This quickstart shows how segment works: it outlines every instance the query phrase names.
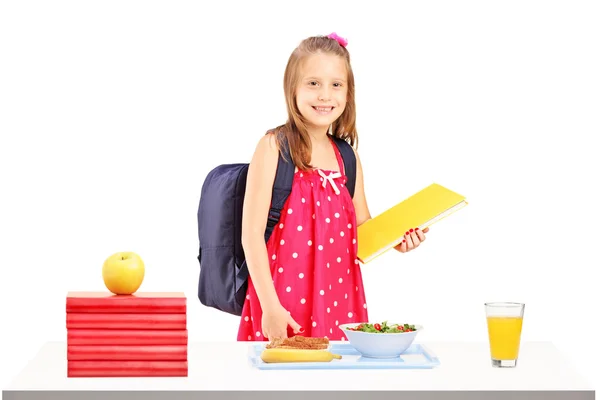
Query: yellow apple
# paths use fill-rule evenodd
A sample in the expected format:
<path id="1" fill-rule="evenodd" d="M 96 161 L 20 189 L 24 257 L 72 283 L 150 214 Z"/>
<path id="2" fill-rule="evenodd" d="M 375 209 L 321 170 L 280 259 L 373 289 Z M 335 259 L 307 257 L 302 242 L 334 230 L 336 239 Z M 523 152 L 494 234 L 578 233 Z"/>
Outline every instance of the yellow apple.
<path id="1" fill-rule="evenodd" d="M 139 255 L 133 252 L 119 252 L 112 255 L 106 259 L 103 265 L 102 274 L 104 282 L 108 290 L 113 293 L 119 295 L 129 295 L 135 293 L 141 285 L 145 274 L 145 267 L 144 263 Z"/>

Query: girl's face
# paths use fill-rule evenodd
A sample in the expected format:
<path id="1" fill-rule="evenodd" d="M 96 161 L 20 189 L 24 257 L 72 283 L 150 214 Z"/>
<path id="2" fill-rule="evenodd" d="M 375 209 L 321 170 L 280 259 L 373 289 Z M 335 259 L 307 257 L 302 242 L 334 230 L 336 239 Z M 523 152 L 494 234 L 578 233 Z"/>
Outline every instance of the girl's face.
<path id="1" fill-rule="evenodd" d="M 320 53 L 308 57 L 304 62 L 300 71 L 300 79 L 296 94 L 296 100 L 299 111 L 308 122 L 311 129 L 327 129 L 344 111 L 347 100 L 347 72 L 344 60 L 338 56 Z"/>

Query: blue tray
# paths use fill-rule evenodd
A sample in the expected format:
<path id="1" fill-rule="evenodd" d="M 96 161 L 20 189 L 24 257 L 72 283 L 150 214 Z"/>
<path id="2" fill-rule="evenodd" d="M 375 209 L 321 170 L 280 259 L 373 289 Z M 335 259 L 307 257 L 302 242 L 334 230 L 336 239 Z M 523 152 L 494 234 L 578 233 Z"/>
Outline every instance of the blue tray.
<path id="1" fill-rule="evenodd" d="M 330 346 L 330 352 L 343 356 L 341 360 L 334 359 L 332 362 L 310 362 L 288 363 L 264 363 L 259 357 L 267 344 L 259 344 L 251 345 L 249 349 L 249 361 L 253 367 L 262 370 L 281 370 L 304 369 L 431 369 L 441 364 L 438 357 L 422 344 L 412 344 L 399 358 L 387 359 L 382 359 L 362 357 L 349 343 L 332 343 Z"/>

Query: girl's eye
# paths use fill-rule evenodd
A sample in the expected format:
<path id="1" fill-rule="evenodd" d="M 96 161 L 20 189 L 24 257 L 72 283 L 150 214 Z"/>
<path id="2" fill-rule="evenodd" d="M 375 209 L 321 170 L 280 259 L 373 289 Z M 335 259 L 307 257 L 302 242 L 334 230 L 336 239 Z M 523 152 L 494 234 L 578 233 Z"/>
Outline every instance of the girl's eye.
<path id="1" fill-rule="evenodd" d="M 309 82 L 309 85 L 317 85 L 317 82 L 316 81 L 313 81 Z"/>
<path id="2" fill-rule="evenodd" d="M 343 86 L 339 83 L 335 83 L 334 86 L 339 87 Z"/>

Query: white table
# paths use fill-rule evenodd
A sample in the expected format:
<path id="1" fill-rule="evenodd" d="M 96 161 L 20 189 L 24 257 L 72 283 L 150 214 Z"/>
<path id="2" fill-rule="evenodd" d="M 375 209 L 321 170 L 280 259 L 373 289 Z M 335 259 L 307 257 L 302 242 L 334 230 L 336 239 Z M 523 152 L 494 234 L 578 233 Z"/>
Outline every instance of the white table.
<path id="1" fill-rule="evenodd" d="M 304 400 L 322 398 L 364 399 L 374 396 L 368 391 L 386 391 L 376 394 L 378 398 L 392 398 L 445 399 L 556 399 L 560 398 L 579 399 L 595 399 L 595 391 L 565 360 L 553 344 L 545 342 L 522 343 L 517 367 L 513 369 L 498 369 L 491 366 L 487 343 L 423 343 L 439 357 L 441 365 L 434 369 L 414 370 L 306 370 L 264 371 L 253 369 L 247 360 L 248 344 L 239 342 L 215 343 L 190 343 L 188 348 L 189 376 L 182 378 L 66 378 L 66 343 L 51 342 L 44 345 L 38 354 L 3 392 L 3 400 L 60 399 L 142 399 L 146 400 L 163 399 L 173 400 L 207 398 L 232 399 L 298 398 Z M 307 394 L 307 390 L 316 392 Z"/>

